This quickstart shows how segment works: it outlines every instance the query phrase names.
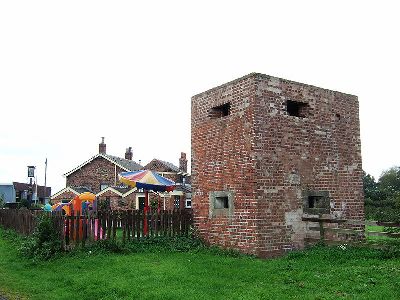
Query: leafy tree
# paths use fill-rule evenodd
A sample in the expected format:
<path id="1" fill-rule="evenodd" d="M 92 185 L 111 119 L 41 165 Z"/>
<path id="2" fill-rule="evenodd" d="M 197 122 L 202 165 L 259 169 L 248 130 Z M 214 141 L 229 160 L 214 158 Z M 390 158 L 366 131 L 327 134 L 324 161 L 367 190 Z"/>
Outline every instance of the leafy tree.
<path id="1" fill-rule="evenodd" d="M 379 179 L 378 183 L 380 191 L 386 194 L 386 196 L 391 196 L 398 195 L 400 192 L 400 167 L 393 167 L 388 170 L 384 171 Z"/>
<path id="2" fill-rule="evenodd" d="M 373 176 L 363 171 L 363 179 L 364 195 L 366 199 L 369 199 L 373 201 L 376 200 L 378 200 L 379 196 L 379 194 L 378 185 Z"/>
<path id="3" fill-rule="evenodd" d="M 400 222 L 400 167 L 393 167 L 383 172 L 377 183 L 373 176 L 364 172 L 363 180 L 365 199 L 365 212 L 367 218 L 382 221 L 389 221 Z"/>

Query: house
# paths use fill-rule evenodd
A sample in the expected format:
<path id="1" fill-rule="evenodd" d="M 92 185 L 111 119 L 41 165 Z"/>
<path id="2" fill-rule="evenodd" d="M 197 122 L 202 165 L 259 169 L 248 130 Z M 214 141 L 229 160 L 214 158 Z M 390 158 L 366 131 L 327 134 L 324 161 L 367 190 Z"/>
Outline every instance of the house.
<path id="1" fill-rule="evenodd" d="M 0 196 L 3 196 L 5 203 L 14 203 L 24 201 L 28 201 L 28 203 L 33 203 L 35 200 L 35 194 L 37 191 L 37 202 L 43 205 L 46 201 L 46 199 L 49 199 L 51 194 L 51 187 L 46 187 L 38 185 L 34 183 L 27 183 L 14 182 L 7 184 L 0 184 Z"/>
<path id="2" fill-rule="evenodd" d="M 253 73 L 201 93 L 192 97 L 191 133 L 192 147 L 192 178 L 194 224 L 200 236 L 209 243 L 235 249 L 263 257 L 280 255 L 284 252 L 304 247 L 309 240 L 319 240 L 319 232 L 312 230 L 306 218 L 321 217 L 331 219 L 342 218 L 355 220 L 361 224 L 364 219 L 364 206 L 358 101 L 356 96 L 258 73 Z M 361 229 L 362 225 L 346 225 L 338 224 L 339 228 Z M 348 236 L 336 236 L 345 240 Z"/>
<path id="3" fill-rule="evenodd" d="M 99 147 L 99 152 L 88 160 L 63 175 L 66 177 L 66 187 L 51 197 L 53 203 L 60 202 L 68 202 L 77 195 L 87 191 L 95 194 L 99 201 L 99 205 L 113 209 L 141 209 L 144 205 L 144 192 L 128 186 L 121 184 L 118 179 L 118 174 L 124 172 L 135 171 L 143 169 L 150 169 L 159 172 L 160 174 L 173 180 L 177 183 L 177 190 L 168 194 L 160 194 L 150 193 L 150 203 L 161 200 L 164 209 L 183 208 L 190 205 L 190 200 L 186 199 L 190 194 L 190 184 L 186 183 L 190 176 L 187 172 L 187 165 L 186 154 L 182 153 L 180 160 L 180 167 L 177 167 L 171 163 L 157 159 L 153 159 L 149 164 L 143 166 L 133 160 L 132 148 L 128 147 L 123 158 L 107 154 L 104 139 L 103 137 Z"/>
<path id="4" fill-rule="evenodd" d="M 186 154 L 183 152 L 181 152 L 181 156 L 179 160 L 179 167 L 178 167 L 171 163 L 158 159 L 154 159 L 145 166 L 144 169 L 149 170 L 153 170 L 157 172 L 161 175 L 172 180 L 176 183 L 176 189 L 168 194 L 168 197 L 163 197 L 163 209 L 167 209 L 169 210 L 176 209 L 191 208 L 191 195 L 190 174 L 187 173 L 187 163 Z"/>
<path id="5" fill-rule="evenodd" d="M 5 203 L 12 203 L 16 202 L 16 195 L 13 183 L 0 183 L 0 202 Z"/>

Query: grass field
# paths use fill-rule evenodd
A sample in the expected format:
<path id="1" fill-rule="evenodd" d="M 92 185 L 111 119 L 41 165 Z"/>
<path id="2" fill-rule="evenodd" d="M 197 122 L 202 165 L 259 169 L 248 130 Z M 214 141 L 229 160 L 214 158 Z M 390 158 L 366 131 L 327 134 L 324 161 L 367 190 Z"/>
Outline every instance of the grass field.
<path id="1" fill-rule="evenodd" d="M 383 232 L 385 231 L 385 227 L 383 226 L 374 226 L 368 225 L 366 226 L 365 227 L 365 231 L 367 235 L 368 233 L 369 232 Z M 393 238 L 386 236 L 367 236 L 367 240 L 372 241 L 389 241 L 393 240 Z"/>
<path id="2" fill-rule="evenodd" d="M 246 257 L 235 258 L 205 250 L 195 253 L 189 252 L 120 254 L 79 252 L 44 262 L 34 262 L 19 256 L 13 244 L 3 236 L 0 229 L 0 293 L 12 298 L 45 299 L 400 299 L 400 259 L 382 259 L 381 251 L 364 248 L 326 248 L 322 247 L 296 253 L 279 259 L 263 260 Z"/>

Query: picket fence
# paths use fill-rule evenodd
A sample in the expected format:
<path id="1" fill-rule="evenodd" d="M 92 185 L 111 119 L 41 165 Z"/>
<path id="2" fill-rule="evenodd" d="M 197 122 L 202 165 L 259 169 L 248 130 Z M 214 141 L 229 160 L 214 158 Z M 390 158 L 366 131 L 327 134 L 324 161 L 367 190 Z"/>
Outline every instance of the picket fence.
<path id="1" fill-rule="evenodd" d="M 192 215 L 190 211 L 184 210 L 175 210 L 171 211 L 163 210 L 159 211 L 157 210 L 146 213 L 140 210 L 85 212 L 82 216 L 78 211 L 75 215 L 67 216 L 63 215 L 59 212 L 48 213 L 41 211 L 37 211 L 10 209 L 0 209 L 0 224 L 5 228 L 13 229 L 21 234 L 28 235 L 32 234 L 36 226 L 37 218 L 40 214 L 48 214 L 52 219 L 54 225 L 60 234 L 60 238 L 63 242 L 64 248 L 70 248 L 76 245 L 84 245 L 91 242 L 99 240 L 119 240 L 124 242 L 144 237 L 175 236 L 189 235 L 192 224 Z"/>

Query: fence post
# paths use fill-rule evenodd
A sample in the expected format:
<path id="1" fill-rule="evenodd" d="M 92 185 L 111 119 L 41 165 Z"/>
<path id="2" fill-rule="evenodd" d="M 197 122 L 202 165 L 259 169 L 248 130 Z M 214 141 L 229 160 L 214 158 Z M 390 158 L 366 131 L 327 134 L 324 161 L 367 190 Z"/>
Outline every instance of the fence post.
<path id="1" fill-rule="evenodd" d="M 320 237 L 320 241 L 323 243 L 325 239 L 325 235 L 324 222 L 322 219 L 322 215 L 319 215 L 319 225 Z"/>

